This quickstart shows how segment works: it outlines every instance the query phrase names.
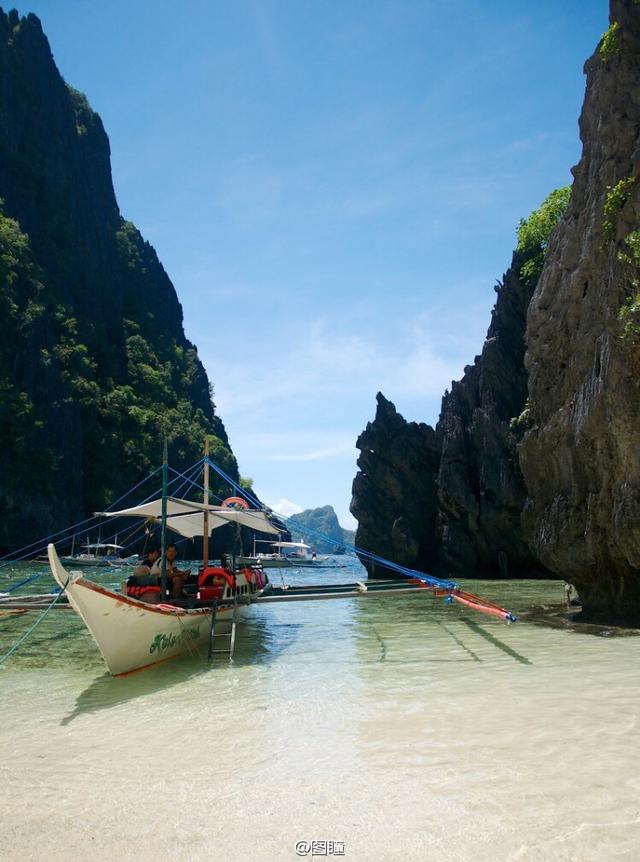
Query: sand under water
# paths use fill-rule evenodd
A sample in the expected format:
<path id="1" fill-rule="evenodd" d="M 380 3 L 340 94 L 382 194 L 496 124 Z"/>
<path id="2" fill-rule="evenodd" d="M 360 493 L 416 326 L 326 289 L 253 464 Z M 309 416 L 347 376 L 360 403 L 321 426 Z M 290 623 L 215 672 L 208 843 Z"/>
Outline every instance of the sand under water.
<path id="1" fill-rule="evenodd" d="M 0 780 L 3 791 L 0 824 L 1 860 L 211 860 L 275 862 L 305 858 L 342 858 L 359 862 L 410 860 L 480 862 L 570 860 L 606 862 L 640 859 L 640 750 L 638 744 L 640 638 L 633 633 L 569 623 L 562 617 L 536 613 L 510 625 L 422 596 L 260 607 L 241 628 L 233 664 L 187 657 L 120 680 L 109 677 L 82 622 L 71 611 L 54 611 L 21 650 L 1 667 Z M 466 585 L 518 613 L 563 600 L 560 582 L 510 581 Z M 354 561 L 350 571 L 285 571 L 286 580 L 344 580 L 362 573 Z M 30 622 L 27 616 L 0 619 L 0 653 L 4 653 Z M 24 566 L 2 573 L 5 584 L 35 570 Z M 51 585 L 46 574 L 29 589 Z M 109 571 L 98 576 L 105 583 L 118 577 Z"/>

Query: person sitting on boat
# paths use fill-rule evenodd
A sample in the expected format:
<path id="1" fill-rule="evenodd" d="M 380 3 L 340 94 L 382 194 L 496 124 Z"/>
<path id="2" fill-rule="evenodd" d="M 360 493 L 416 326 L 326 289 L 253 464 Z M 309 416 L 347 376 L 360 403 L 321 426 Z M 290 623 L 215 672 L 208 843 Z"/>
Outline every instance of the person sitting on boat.
<path id="1" fill-rule="evenodd" d="M 134 569 L 133 576 L 147 576 L 151 574 L 151 571 L 160 556 L 160 549 L 157 547 L 150 547 L 148 550 L 146 555 L 136 568 Z"/>
<path id="2" fill-rule="evenodd" d="M 184 596 L 184 582 L 187 576 L 191 573 L 191 569 L 185 570 L 181 570 L 177 568 L 177 546 L 173 543 L 166 546 L 166 571 L 167 579 L 171 581 L 172 589 L 172 594 L 174 598 L 179 598 Z M 161 578 L 162 572 L 162 560 L 160 556 L 151 568 L 151 574 Z"/>
<path id="3" fill-rule="evenodd" d="M 127 595 L 149 603 L 156 603 L 160 601 L 160 594 L 161 590 L 157 575 L 152 573 L 152 569 L 156 564 L 160 556 L 160 550 L 156 547 L 151 547 L 142 561 L 134 570 L 133 574 L 127 579 L 126 589 Z"/>

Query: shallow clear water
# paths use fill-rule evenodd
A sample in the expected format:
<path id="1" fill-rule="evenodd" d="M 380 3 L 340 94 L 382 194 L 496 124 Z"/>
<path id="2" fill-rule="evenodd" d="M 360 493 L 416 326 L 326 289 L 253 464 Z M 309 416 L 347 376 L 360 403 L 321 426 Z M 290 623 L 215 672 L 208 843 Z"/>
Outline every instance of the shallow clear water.
<path id="1" fill-rule="evenodd" d="M 536 625 L 524 619 L 514 627 L 426 596 L 262 606 L 241 627 L 233 663 L 181 659 L 124 679 L 109 678 L 84 624 L 70 611 L 53 611 L 24 647 L 0 668 L 2 698 L 0 780 L 4 792 L 0 834 L 0 858 L 7 860 L 77 859 L 82 860 L 294 860 L 296 841 L 343 841 L 345 860 L 480 860 L 579 860 L 585 862 L 640 858 L 640 755 L 637 743 L 639 638 Z M 468 587 L 518 612 L 563 598 L 559 582 L 468 583 Z M 363 575 L 356 562 L 349 570 L 285 571 L 287 581 L 339 581 Z M 0 617 L 0 654 L 4 654 L 34 617 Z M 24 566 L 0 573 L 0 588 L 38 569 Z M 52 583 L 45 575 L 27 589 L 39 592 Z M 97 579 L 115 584 L 120 575 L 108 570 Z"/>

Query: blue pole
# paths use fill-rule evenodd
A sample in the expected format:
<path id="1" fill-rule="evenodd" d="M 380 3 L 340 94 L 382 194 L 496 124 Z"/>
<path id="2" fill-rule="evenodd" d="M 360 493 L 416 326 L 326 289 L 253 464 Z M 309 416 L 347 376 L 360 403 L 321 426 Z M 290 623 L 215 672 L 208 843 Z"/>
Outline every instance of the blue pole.
<path id="1" fill-rule="evenodd" d="M 161 521 L 161 600 L 164 602 L 166 598 L 167 580 L 166 549 L 166 528 L 167 506 L 168 463 L 168 448 L 167 439 L 165 436 L 164 440 L 162 470 L 162 498 Z"/>

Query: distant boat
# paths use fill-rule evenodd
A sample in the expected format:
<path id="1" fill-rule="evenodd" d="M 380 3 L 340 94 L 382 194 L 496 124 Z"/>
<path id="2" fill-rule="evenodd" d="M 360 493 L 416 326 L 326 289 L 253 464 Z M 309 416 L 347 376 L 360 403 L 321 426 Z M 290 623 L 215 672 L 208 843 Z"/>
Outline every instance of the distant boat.
<path id="1" fill-rule="evenodd" d="M 85 552 L 61 558 L 61 562 L 65 565 L 84 567 L 115 567 L 137 565 L 140 556 L 136 554 L 124 557 L 119 554 L 125 547 L 117 544 L 97 542 L 98 543 L 88 543 L 83 546 Z"/>
<path id="2" fill-rule="evenodd" d="M 281 541 L 268 543 L 276 551 L 269 553 L 256 553 L 255 542 L 252 556 L 238 556 L 238 562 L 242 565 L 259 565 L 265 568 L 280 568 L 299 567 L 322 568 L 342 568 L 343 564 L 332 561 L 328 555 L 318 555 L 311 546 L 303 542 L 291 542 Z"/>

